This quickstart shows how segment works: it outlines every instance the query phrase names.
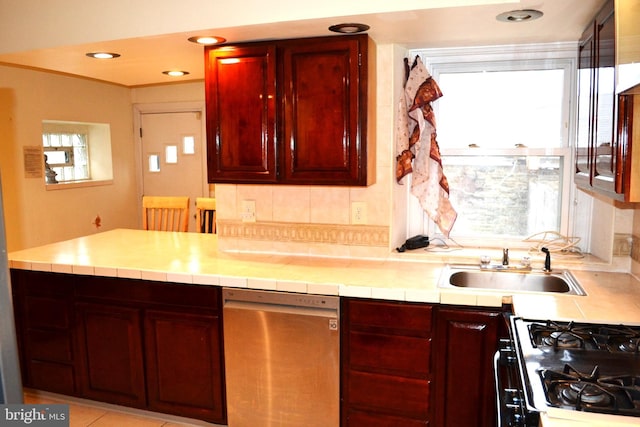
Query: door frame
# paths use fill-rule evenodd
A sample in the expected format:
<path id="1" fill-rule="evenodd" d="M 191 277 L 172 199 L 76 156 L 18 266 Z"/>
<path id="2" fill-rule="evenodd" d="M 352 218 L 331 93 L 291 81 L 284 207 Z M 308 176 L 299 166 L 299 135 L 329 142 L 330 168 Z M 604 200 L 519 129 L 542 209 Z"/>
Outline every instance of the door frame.
<path id="1" fill-rule="evenodd" d="M 133 104 L 133 129 L 135 144 L 134 154 L 135 162 L 138 212 L 142 212 L 144 162 L 142 150 L 142 137 L 140 132 L 143 114 L 177 113 L 190 112 L 200 113 L 202 118 L 201 123 L 201 141 L 203 180 L 201 190 L 201 194 L 207 198 L 209 195 L 209 187 L 207 175 L 207 145 L 206 124 L 205 105 L 204 101 L 195 101 L 193 102 L 146 103 Z M 138 223 L 140 229 L 142 225 L 142 218 L 139 214 Z"/>

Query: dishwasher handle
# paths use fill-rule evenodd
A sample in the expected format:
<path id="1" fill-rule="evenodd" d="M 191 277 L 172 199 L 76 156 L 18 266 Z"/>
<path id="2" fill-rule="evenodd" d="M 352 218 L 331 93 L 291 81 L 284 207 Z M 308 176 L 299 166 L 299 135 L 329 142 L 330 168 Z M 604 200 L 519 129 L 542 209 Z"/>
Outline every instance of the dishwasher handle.
<path id="1" fill-rule="evenodd" d="M 223 310 L 232 309 L 237 309 L 268 312 L 273 313 L 291 314 L 305 316 L 321 317 L 337 319 L 338 317 L 338 313 L 335 309 L 327 308 L 303 307 L 290 305 L 272 304 L 257 302 L 238 301 L 232 300 L 226 300 L 223 306 Z"/>
<path id="2" fill-rule="evenodd" d="M 222 296 L 223 298 L 223 309 L 232 307 L 242 309 L 260 310 L 270 312 L 276 312 L 298 314 L 303 314 L 317 316 L 339 318 L 340 308 L 340 299 L 336 296 L 330 296 L 296 293 L 257 290 L 249 289 L 227 288 L 223 288 Z"/>

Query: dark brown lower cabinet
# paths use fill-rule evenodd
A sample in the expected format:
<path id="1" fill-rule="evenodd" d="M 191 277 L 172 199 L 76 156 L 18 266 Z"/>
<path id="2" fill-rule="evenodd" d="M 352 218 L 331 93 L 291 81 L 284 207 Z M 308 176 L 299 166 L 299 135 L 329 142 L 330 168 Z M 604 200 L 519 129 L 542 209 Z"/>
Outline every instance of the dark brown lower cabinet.
<path id="1" fill-rule="evenodd" d="M 226 414 L 221 333 L 221 289 L 217 287 L 167 283 L 150 281 L 12 270 L 15 312 L 24 383 L 28 387 L 117 404 L 199 419 L 220 424 L 226 424 Z"/>
<path id="2" fill-rule="evenodd" d="M 25 386 L 62 394 L 77 395 L 79 386 L 77 355 L 74 334 L 75 323 L 72 300 L 73 288 L 68 275 L 33 271 L 11 270 L 11 276 L 15 321 L 18 332 L 17 336 L 22 374 L 22 381 Z"/>
<path id="3" fill-rule="evenodd" d="M 342 308 L 342 427 L 411 427 L 424 426 L 453 427 L 494 427 L 496 422 L 493 371 L 493 356 L 497 350 L 499 339 L 507 333 L 502 309 L 484 309 L 438 305 L 343 298 Z"/>
<path id="4" fill-rule="evenodd" d="M 78 333 L 82 371 L 84 376 L 81 389 L 82 396 L 90 399 L 140 408 L 144 408 L 146 404 L 141 322 L 142 309 L 103 304 L 91 303 L 77 303 L 76 308 L 78 319 Z"/>
<path id="5" fill-rule="evenodd" d="M 342 306 L 342 427 L 363 427 L 422 426 L 428 425 L 431 418 L 430 398 L 432 383 L 431 358 L 432 306 L 423 304 L 402 303 L 344 298 Z"/>
<path id="6" fill-rule="evenodd" d="M 437 310 L 434 352 L 434 373 L 435 377 L 434 400 L 434 424 L 440 427 L 494 427 L 496 423 L 496 406 L 493 375 L 493 356 L 498 348 L 499 338 L 506 334 L 506 328 L 502 311 L 475 310 L 466 308 L 441 307 Z"/>
<path id="7" fill-rule="evenodd" d="M 159 412 L 172 413 L 195 418 L 211 420 L 223 420 L 225 416 L 223 391 L 224 385 L 220 369 L 222 365 L 220 346 L 221 340 L 220 331 L 221 326 L 219 317 L 214 315 L 161 310 L 148 310 L 145 314 L 144 325 L 145 337 L 148 404 L 150 409 Z"/>

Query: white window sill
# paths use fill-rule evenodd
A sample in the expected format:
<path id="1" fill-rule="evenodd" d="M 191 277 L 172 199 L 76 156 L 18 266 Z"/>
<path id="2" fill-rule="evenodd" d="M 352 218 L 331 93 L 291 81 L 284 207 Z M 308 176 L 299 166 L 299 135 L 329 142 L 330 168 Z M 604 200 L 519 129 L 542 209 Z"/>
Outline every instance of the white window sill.
<path id="1" fill-rule="evenodd" d="M 502 260 L 502 248 L 481 248 L 463 247 L 443 248 L 435 244 L 425 248 L 411 250 L 401 253 L 394 251 L 390 254 L 390 258 L 395 260 L 418 261 L 446 264 L 479 264 L 481 255 L 490 255 L 493 264 L 500 264 Z M 629 272 L 629 256 L 614 257 L 611 263 L 589 254 L 584 254 L 580 256 L 576 254 L 551 253 L 552 263 L 556 268 L 563 268 L 573 270 L 584 270 Z M 524 256 L 530 257 L 532 267 L 541 269 L 544 262 L 544 254 L 534 251 L 523 250 L 522 248 L 514 248 L 509 250 L 510 264 L 518 265 Z"/>
<path id="2" fill-rule="evenodd" d="M 60 182 L 56 184 L 44 184 L 47 191 L 61 190 L 66 189 L 79 188 L 99 186 L 109 185 L 113 184 L 113 179 L 107 180 L 96 180 L 78 181 L 64 182 Z"/>

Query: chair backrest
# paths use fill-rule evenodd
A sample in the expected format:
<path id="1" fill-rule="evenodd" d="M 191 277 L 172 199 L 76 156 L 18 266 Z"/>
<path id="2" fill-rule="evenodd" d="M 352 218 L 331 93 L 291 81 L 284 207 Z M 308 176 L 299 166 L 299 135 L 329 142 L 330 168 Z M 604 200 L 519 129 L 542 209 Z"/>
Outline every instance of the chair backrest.
<path id="1" fill-rule="evenodd" d="M 204 233 L 216 233 L 216 224 L 215 220 L 216 208 L 216 198 L 207 198 L 201 197 L 196 199 L 196 222 L 199 232 Z"/>
<path id="2" fill-rule="evenodd" d="M 143 229 L 147 230 L 168 231 L 188 231 L 189 209 L 189 197 L 149 196 L 144 196 L 142 201 L 143 209 Z"/>

